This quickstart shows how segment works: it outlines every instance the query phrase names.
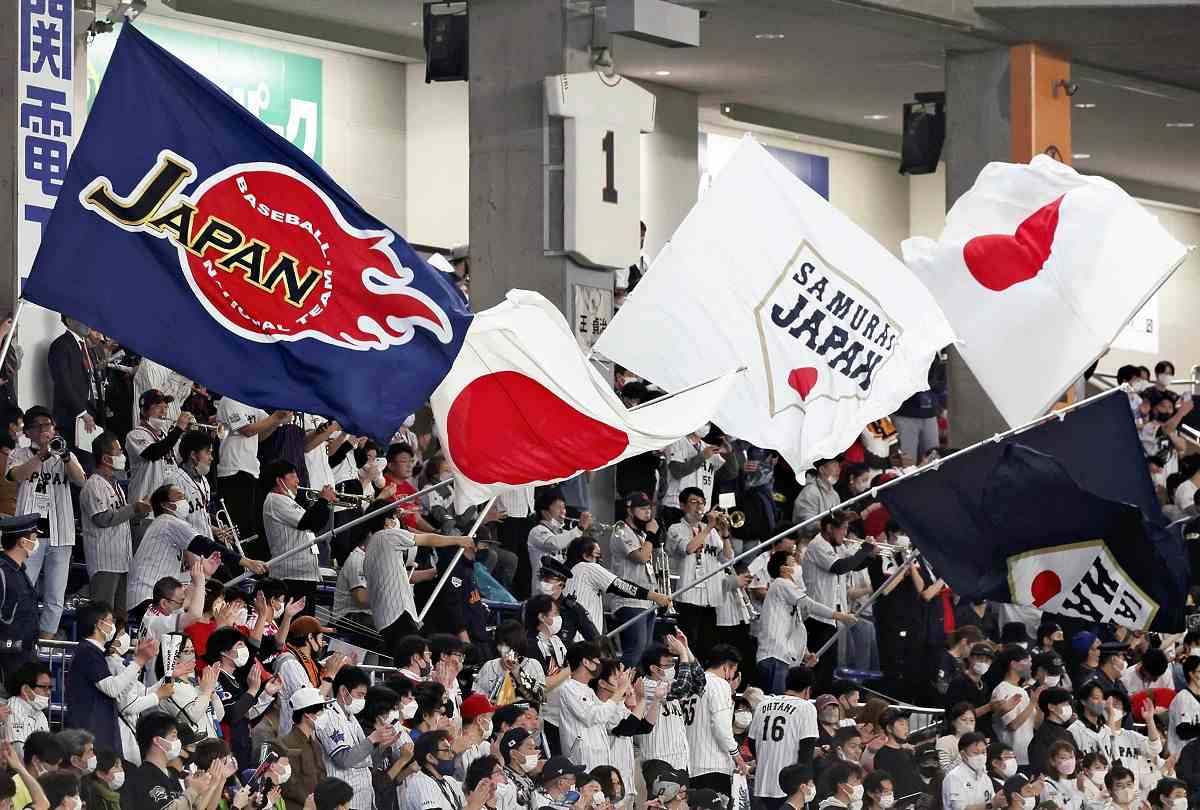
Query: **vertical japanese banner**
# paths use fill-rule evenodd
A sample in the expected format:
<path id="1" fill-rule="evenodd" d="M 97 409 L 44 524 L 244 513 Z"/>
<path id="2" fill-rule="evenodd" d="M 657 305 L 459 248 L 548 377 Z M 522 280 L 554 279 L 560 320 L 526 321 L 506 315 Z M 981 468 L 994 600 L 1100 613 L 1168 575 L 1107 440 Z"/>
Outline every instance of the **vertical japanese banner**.
<path id="1" fill-rule="evenodd" d="M 574 309 L 573 318 L 576 337 L 582 351 L 589 355 L 593 346 L 611 319 L 613 311 L 613 290 L 579 284 L 574 284 Z"/>
<path id="2" fill-rule="evenodd" d="M 17 92 L 16 269 L 18 295 L 29 275 L 42 238 L 42 233 L 62 186 L 68 161 L 82 122 L 76 119 L 76 50 L 73 0 L 16 0 L 19 24 L 19 56 Z M 44 372 L 46 347 L 61 328 L 56 314 L 30 304 L 22 315 L 19 343 L 26 353 L 17 383 L 24 403 L 50 404 L 50 389 Z"/>

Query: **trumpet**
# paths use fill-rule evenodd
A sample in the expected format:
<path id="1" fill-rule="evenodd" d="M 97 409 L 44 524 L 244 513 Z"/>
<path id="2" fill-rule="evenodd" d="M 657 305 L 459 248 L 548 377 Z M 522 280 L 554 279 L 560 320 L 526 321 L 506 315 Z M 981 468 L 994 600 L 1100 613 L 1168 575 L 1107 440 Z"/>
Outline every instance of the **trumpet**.
<path id="1" fill-rule="evenodd" d="M 854 538 L 848 538 L 844 541 L 846 545 L 854 546 L 856 551 L 863 543 L 872 542 L 878 551 L 881 557 L 894 560 L 898 557 L 912 552 L 911 546 L 907 547 L 898 546 L 893 544 L 876 542 L 865 540 Z"/>
<path id="2" fill-rule="evenodd" d="M 748 624 L 758 619 L 760 612 L 754 605 L 752 600 L 748 593 L 746 588 L 738 587 L 736 590 L 736 598 L 738 601 L 738 607 L 740 615 L 744 623 Z"/>
<path id="3" fill-rule="evenodd" d="M 340 507 L 353 508 L 359 508 L 370 504 L 373 500 L 372 496 L 335 492 L 335 498 L 332 505 Z M 321 489 L 298 487 L 297 496 L 311 505 L 321 497 Z"/>
<path id="4" fill-rule="evenodd" d="M 52 454 L 58 456 L 65 456 L 68 451 L 68 445 L 66 439 L 60 435 L 55 435 L 49 442 L 46 449 Z"/>
<path id="5" fill-rule="evenodd" d="M 657 592 L 664 595 L 671 595 L 674 591 L 670 566 L 670 559 L 664 543 L 654 544 L 651 561 L 646 563 Z M 672 604 L 664 613 L 669 616 L 678 614 L 676 610 Z"/>
<path id="6" fill-rule="evenodd" d="M 610 531 L 615 525 L 615 523 L 604 523 L 593 520 L 592 523 L 592 529 L 604 532 Z M 576 526 L 580 523 L 579 519 L 566 517 L 564 520 L 564 527 Z"/>
<path id="7" fill-rule="evenodd" d="M 192 421 L 187 428 L 190 430 L 201 430 L 212 431 L 215 435 L 220 429 L 218 425 L 212 425 L 203 423 L 196 421 Z"/>
<path id="8" fill-rule="evenodd" d="M 240 555 L 245 556 L 242 545 L 239 531 L 236 525 L 232 520 L 225 502 L 222 497 L 218 502 L 220 506 L 213 516 L 215 532 L 225 544 L 234 546 Z"/>
<path id="9" fill-rule="evenodd" d="M 746 517 L 744 512 L 740 510 L 735 510 L 728 512 L 719 508 L 714 510 L 718 515 L 718 527 L 719 531 L 726 532 L 732 529 L 740 529 L 746 524 Z"/>

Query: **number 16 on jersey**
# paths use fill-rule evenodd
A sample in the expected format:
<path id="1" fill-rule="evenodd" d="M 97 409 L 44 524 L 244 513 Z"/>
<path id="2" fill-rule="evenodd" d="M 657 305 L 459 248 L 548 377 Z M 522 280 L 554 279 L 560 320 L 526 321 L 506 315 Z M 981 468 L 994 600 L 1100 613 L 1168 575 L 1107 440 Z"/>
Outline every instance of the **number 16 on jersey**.
<path id="1" fill-rule="evenodd" d="M 640 133 L 654 131 L 655 96 L 622 76 L 590 72 L 547 77 L 544 81 L 547 114 L 564 118 L 564 248 L 582 263 L 604 267 L 624 267 L 636 263 L 639 255 L 640 179 Z"/>

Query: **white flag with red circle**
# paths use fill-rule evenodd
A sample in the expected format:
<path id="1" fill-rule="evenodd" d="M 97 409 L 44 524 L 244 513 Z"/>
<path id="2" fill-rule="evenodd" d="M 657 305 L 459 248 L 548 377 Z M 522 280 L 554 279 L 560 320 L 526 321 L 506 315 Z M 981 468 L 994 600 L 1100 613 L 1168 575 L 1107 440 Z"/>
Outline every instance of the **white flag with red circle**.
<path id="1" fill-rule="evenodd" d="M 710 382 L 632 410 L 626 408 L 609 383 L 582 353 L 563 315 L 543 295 L 517 289 L 508 293 L 505 301 L 475 316 L 454 364 L 431 398 L 438 437 L 455 475 L 455 502 L 458 507 L 476 504 L 513 487 L 548 484 L 567 479 L 583 471 L 602 468 L 630 456 L 666 447 L 708 422 L 736 375 L 733 371 Z"/>
<path id="2" fill-rule="evenodd" d="M 902 243 L 904 260 L 936 297 L 962 342 L 958 349 L 1007 422 L 1014 427 L 1044 414 L 1073 382 L 1106 351 L 1119 332 L 1186 258 L 1187 251 L 1148 211 L 1113 182 L 1084 174 L 1041 154 L 1028 164 L 990 163 L 948 213 L 939 242 L 918 236 Z"/>

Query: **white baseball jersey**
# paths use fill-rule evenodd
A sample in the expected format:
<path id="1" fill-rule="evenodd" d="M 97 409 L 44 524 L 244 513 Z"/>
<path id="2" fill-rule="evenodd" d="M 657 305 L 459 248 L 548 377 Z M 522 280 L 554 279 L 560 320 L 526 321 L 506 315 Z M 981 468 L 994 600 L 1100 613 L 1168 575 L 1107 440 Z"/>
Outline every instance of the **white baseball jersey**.
<path id="1" fill-rule="evenodd" d="M 1018 695 L 1020 700 L 1015 708 L 1003 716 L 992 719 L 996 738 L 1012 748 L 1019 765 L 1029 765 L 1028 748 L 1033 736 L 1034 712 L 1030 713 L 1025 722 L 1015 729 L 1009 729 L 1008 723 L 1015 721 L 1029 704 L 1029 694 L 1022 688 L 1002 680 L 994 689 L 991 696 L 992 702 L 1003 702 L 1008 700 L 1014 695 Z"/>
<path id="2" fill-rule="evenodd" d="M 288 495 L 272 492 L 267 495 L 263 507 L 264 530 L 272 559 L 291 549 L 312 544 L 316 536 L 312 531 L 297 528 L 307 511 Z M 271 576 L 277 578 L 321 582 L 318 560 L 319 551 L 316 545 L 311 545 L 311 553 L 301 552 L 271 566 Z"/>
<path id="3" fill-rule="evenodd" d="M 964 810 L 969 806 L 984 805 L 990 801 L 995 792 L 992 780 L 985 769 L 982 773 L 977 773 L 964 762 L 961 763 L 948 772 L 944 779 L 942 787 L 942 806 L 947 810 Z"/>
<path id="4" fill-rule="evenodd" d="M 546 521 L 542 521 L 529 531 L 527 546 L 533 573 L 535 577 L 541 566 L 541 557 L 546 556 L 553 556 L 561 561 L 565 560 L 565 552 L 570 543 L 582 534 L 578 527 L 564 531 L 561 526 Z"/>
<path id="5" fill-rule="evenodd" d="M 799 663 L 807 651 L 807 633 L 803 622 L 806 616 L 831 616 L 832 612 L 828 607 L 809 597 L 804 589 L 793 580 L 787 580 L 780 577 L 772 581 L 762 607 L 758 628 L 759 644 L 756 655 L 757 662 L 772 658 L 791 664 Z"/>
<path id="6" fill-rule="evenodd" d="M 19 755 L 23 750 L 23 746 L 28 737 L 35 732 L 49 732 L 47 713 L 38 710 L 22 698 L 18 696 L 8 697 L 7 704 L 9 711 L 5 740 L 11 742 Z"/>
<path id="7" fill-rule="evenodd" d="M 1176 694 L 1169 706 L 1168 752 L 1172 754 L 1179 754 L 1188 745 L 1193 741 L 1181 739 L 1177 734 L 1177 729 L 1180 723 L 1193 724 L 1200 724 L 1200 701 L 1194 693 L 1185 688 Z"/>
<path id="8" fill-rule="evenodd" d="M 326 772 L 328 777 L 340 779 L 350 785 L 355 792 L 349 806 L 369 810 L 374 807 L 374 795 L 371 777 L 371 770 L 373 746 L 366 740 L 366 735 L 357 719 L 347 713 L 342 705 L 335 701 L 317 719 L 315 736 L 323 751 Z"/>
<path id="9" fill-rule="evenodd" d="M 848 575 L 831 574 L 830 568 L 843 557 L 824 537 L 818 535 L 810 543 L 802 561 L 803 578 L 807 588 L 813 599 L 837 611 L 846 611 L 850 608 L 847 593 Z M 817 616 L 816 619 L 827 624 L 835 624 L 831 618 Z"/>
<path id="10" fill-rule="evenodd" d="M 525 518 L 534 513 L 534 486 L 524 486 L 506 490 L 497 496 L 497 505 L 503 509 L 509 518 Z"/>
<path id="11" fill-rule="evenodd" d="M 132 561 L 132 541 L 129 521 L 133 514 L 133 507 L 128 502 L 120 485 L 98 473 L 94 473 L 87 480 L 80 493 L 81 530 L 86 564 L 89 578 L 100 572 L 127 573 L 130 569 Z M 97 521 L 97 517 L 106 513 L 107 517 Z"/>
<path id="12" fill-rule="evenodd" d="M 465 807 L 466 801 L 461 783 L 451 777 L 434 778 L 421 771 L 410 775 L 403 783 L 403 799 L 401 803 L 401 810 L 461 810 Z"/>
<path id="13" fill-rule="evenodd" d="M 130 467 L 129 499 L 134 501 L 148 499 L 157 488 L 165 483 L 167 471 L 176 465 L 176 447 L 172 448 L 163 458 L 156 460 L 143 459 L 142 454 L 148 447 L 166 437 L 167 432 L 140 423 L 126 435 L 125 448 Z"/>
<path id="14" fill-rule="evenodd" d="M 363 565 L 365 558 L 365 552 L 361 547 L 357 547 L 352 550 L 339 570 L 334 596 L 333 609 L 333 619 L 344 619 L 348 613 L 362 613 L 367 611 L 353 599 L 352 591 L 358 588 L 367 588 L 368 583 L 364 573 Z"/>
<path id="15" fill-rule="evenodd" d="M 308 474 L 308 486 L 318 490 L 327 485 L 335 485 L 335 479 L 329 463 L 329 450 L 328 441 L 324 441 L 305 453 L 304 458 Z M 306 431 L 319 429 L 325 420 L 312 414 L 305 417 L 304 427 Z"/>
<path id="16" fill-rule="evenodd" d="M 263 410 L 249 406 L 225 396 L 217 403 L 216 416 L 217 423 L 224 426 L 226 434 L 221 443 L 217 473 L 219 477 L 227 477 L 243 471 L 257 478 L 260 474 L 260 463 L 257 455 L 259 444 L 259 435 L 243 436 L 236 431 L 259 420 L 267 418 L 268 414 Z"/>
<path id="17" fill-rule="evenodd" d="M 672 558 L 672 567 L 679 577 L 678 589 L 685 588 L 716 570 L 731 558 L 724 555 L 724 544 L 720 535 L 715 529 L 709 530 L 705 522 L 691 523 L 685 518 L 669 528 L 666 543 L 668 551 Z M 714 577 L 678 596 L 678 601 L 692 605 L 714 608 L 721 600 L 721 585 L 718 577 Z M 687 553 L 687 546 L 701 533 L 707 534 L 704 544 L 697 552 Z"/>
<path id="18" fill-rule="evenodd" d="M 692 697 L 702 694 L 707 685 L 704 671 L 695 663 L 677 663 L 679 670 L 667 698 L 662 703 L 659 718 L 648 734 L 635 736 L 636 742 L 641 750 L 643 761 L 654 759 L 663 760 L 676 769 L 688 769 L 690 757 L 683 704 Z M 646 677 L 645 689 L 646 695 L 652 695 L 658 684 Z"/>
<path id="19" fill-rule="evenodd" d="M 604 627 L 603 602 L 604 595 L 618 577 L 599 564 L 591 562 L 579 562 L 572 569 L 572 577 L 568 580 L 564 590 L 565 595 L 574 596 L 585 611 L 588 617 L 597 630 L 602 632 Z"/>
<path id="20" fill-rule="evenodd" d="M 415 535 L 403 529 L 383 529 L 373 534 L 368 542 L 363 563 L 369 600 L 376 627 L 381 631 L 392 624 L 406 612 L 415 620 L 418 614 L 406 565 L 415 560 L 416 545 Z"/>
<path id="21" fill-rule="evenodd" d="M 173 466 L 166 471 L 163 482 L 179 489 L 184 493 L 186 501 L 175 503 L 176 514 L 188 522 L 195 529 L 195 534 L 211 538 L 213 537 L 211 517 L 209 510 L 211 499 L 211 490 L 207 478 L 194 476 L 192 472 L 181 466 Z"/>
<path id="22" fill-rule="evenodd" d="M 737 575 L 729 568 L 725 574 L 714 578 L 720 584 L 721 598 L 716 607 L 716 626 L 721 627 L 732 627 L 740 625 L 747 625 L 747 633 L 751 624 L 749 604 L 750 597 L 747 592 L 743 597 L 738 584 Z"/>
<path id="23" fill-rule="evenodd" d="M 610 729 L 630 713 L 622 701 L 602 701 L 590 687 L 571 677 L 558 688 L 560 712 L 559 735 L 562 752 L 573 762 L 589 771 L 596 766 L 612 764 Z"/>
<path id="24" fill-rule="evenodd" d="M 706 686 L 703 695 L 688 698 L 681 702 L 687 732 L 690 758 L 689 777 L 709 773 L 729 774 L 733 767 L 733 756 L 739 749 L 732 732 L 733 708 L 732 690 L 728 681 L 710 672 L 705 672 Z"/>
<path id="25" fill-rule="evenodd" d="M 1103 731 L 1103 750 L 1111 767 L 1120 764 L 1132 771 L 1135 775 L 1140 795 L 1144 798 L 1149 788 L 1154 786 L 1157 782 L 1163 747 L 1162 737 L 1152 741 L 1146 735 L 1131 729 L 1112 729 L 1106 727 Z"/>
<path id="26" fill-rule="evenodd" d="M 714 455 L 700 463 L 699 467 L 681 478 L 675 478 L 668 470 L 666 491 L 662 504 L 669 507 L 680 508 L 679 497 L 681 490 L 690 487 L 697 487 L 703 492 L 707 503 L 712 503 L 712 498 L 716 472 L 724 463 L 723 457 L 718 454 Z M 687 436 L 673 443 L 667 450 L 666 456 L 668 464 L 675 462 L 685 462 L 702 453 L 703 443 L 698 441 L 694 442 Z"/>
<path id="27" fill-rule="evenodd" d="M 190 580 L 190 576 L 184 575 L 184 554 L 196 533 L 191 525 L 176 515 L 164 513 L 152 520 L 143 537 L 134 556 L 127 584 L 127 604 L 132 607 L 138 605 L 152 597 L 154 585 L 163 577 L 172 576 L 185 582 Z"/>
<path id="28" fill-rule="evenodd" d="M 650 570 L 650 563 L 633 560 L 629 555 L 639 550 L 645 541 L 645 535 L 622 522 L 617 522 L 614 527 L 609 547 L 609 560 L 613 573 L 621 578 L 650 590 L 656 590 L 656 584 Z M 648 600 L 616 595 L 611 598 L 611 606 L 614 611 L 624 607 L 642 609 L 650 607 L 652 603 Z"/>
<path id="29" fill-rule="evenodd" d="M 783 768 L 796 763 L 801 740 L 818 738 L 817 712 L 811 701 L 794 696 L 778 695 L 762 700 L 755 710 L 749 731 L 755 742 L 756 767 L 754 791 L 755 797 L 780 798 L 787 795 L 779 786 L 779 775 Z"/>
<path id="30" fill-rule="evenodd" d="M 184 401 L 191 392 L 192 383 L 188 378 L 143 356 L 139 362 L 134 375 L 132 404 L 133 402 L 132 423 L 137 424 L 140 420 L 139 405 L 141 394 L 150 389 L 157 389 L 165 395 L 173 397 L 174 401 L 166 405 L 166 418 L 172 422 L 178 419 Z"/>
<path id="31" fill-rule="evenodd" d="M 74 546 L 75 540 L 75 527 L 70 488 L 64 460 L 52 454 L 27 480 L 17 482 L 16 515 L 38 514 L 44 519 L 39 524 L 39 535 L 44 538 L 48 537 L 48 545 L 52 547 Z M 32 448 L 16 448 L 9 453 L 7 470 L 15 469 L 36 456 L 37 452 Z"/>

